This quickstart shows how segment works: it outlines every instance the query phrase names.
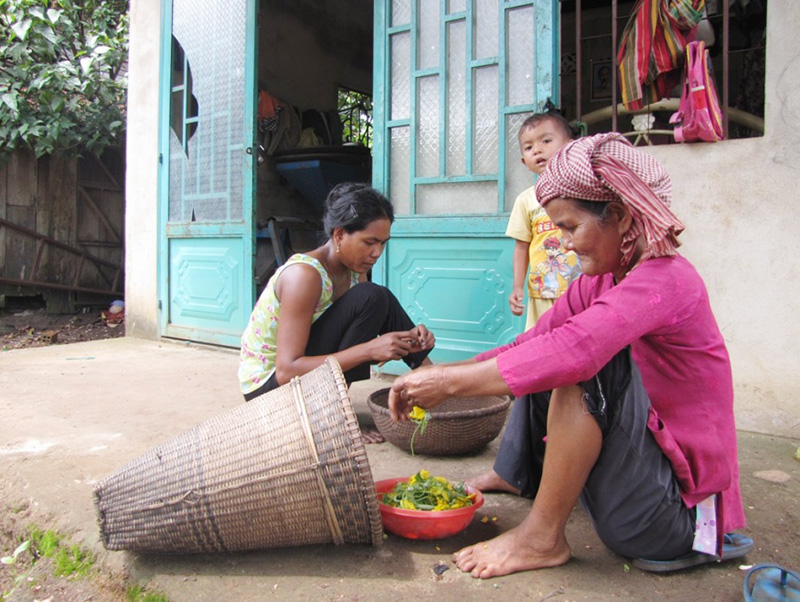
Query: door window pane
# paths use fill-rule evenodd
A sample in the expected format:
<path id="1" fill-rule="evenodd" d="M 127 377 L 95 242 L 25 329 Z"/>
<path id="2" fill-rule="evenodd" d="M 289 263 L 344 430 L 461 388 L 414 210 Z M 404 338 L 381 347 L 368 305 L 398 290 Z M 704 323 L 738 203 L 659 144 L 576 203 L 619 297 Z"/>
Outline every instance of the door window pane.
<path id="1" fill-rule="evenodd" d="M 529 6 L 507 11 L 508 40 L 507 65 L 507 104 L 510 106 L 533 103 L 536 99 L 535 94 L 534 62 L 535 58 L 535 37 L 536 33 L 533 7 Z"/>
<path id="2" fill-rule="evenodd" d="M 411 16 L 411 0 L 392 0 L 391 9 L 391 22 L 392 26 L 399 26 L 406 25 L 410 22 Z"/>
<path id="3" fill-rule="evenodd" d="M 411 86 L 410 51 L 411 47 L 410 42 L 410 33 L 402 33 L 391 36 L 391 119 L 396 120 L 410 118 L 410 96 Z"/>
<path id="4" fill-rule="evenodd" d="M 476 0 L 475 5 L 475 12 L 474 49 L 475 59 L 479 59 L 492 58 L 498 56 L 498 15 L 499 9 L 497 0 Z"/>
<path id="5" fill-rule="evenodd" d="M 439 64 L 439 44 L 440 2 L 425 1 L 419 3 L 419 8 L 418 57 L 419 69 L 436 68 Z"/>
<path id="6" fill-rule="evenodd" d="M 409 189 L 410 175 L 410 142 L 409 127 L 403 126 L 390 129 L 390 166 L 389 189 L 389 198 L 394 208 L 395 215 L 410 215 L 410 193 Z"/>
<path id="7" fill-rule="evenodd" d="M 464 11 L 466 10 L 466 0 L 448 0 L 448 14 L 451 14 Z"/>
<path id="8" fill-rule="evenodd" d="M 498 169 L 498 114 L 499 110 L 498 101 L 498 71 L 496 65 L 474 70 L 474 84 L 475 88 L 473 121 L 474 125 L 474 169 L 476 174 L 496 174 Z"/>
<path id="9" fill-rule="evenodd" d="M 419 185 L 416 188 L 416 213 L 423 215 L 461 214 L 477 214 L 494 213 L 496 207 L 497 191 L 497 181 L 486 181 L 432 184 Z"/>
<path id="10" fill-rule="evenodd" d="M 436 177 L 439 172 L 439 151 L 440 147 L 439 140 L 439 76 L 431 76 L 430 77 L 420 78 L 417 82 L 418 95 L 417 100 L 417 148 L 416 165 L 417 177 Z"/>
<path id="11" fill-rule="evenodd" d="M 447 93 L 447 149 L 446 172 L 448 176 L 455 175 L 464 175 L 466 171 L 467 100 L 466 91 L 466 23 L 462 19 L 448 24 L 447 30 L 448 34 Z"/>

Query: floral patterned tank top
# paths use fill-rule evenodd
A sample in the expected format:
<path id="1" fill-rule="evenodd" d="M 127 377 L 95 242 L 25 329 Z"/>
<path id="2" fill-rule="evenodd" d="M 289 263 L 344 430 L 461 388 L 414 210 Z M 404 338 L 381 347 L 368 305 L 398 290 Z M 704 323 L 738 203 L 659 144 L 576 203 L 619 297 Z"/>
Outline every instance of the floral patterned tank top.
<path id="1" fill-rule="evenodd" d="M 321 295 L 313 313 L 312 324 L 332 305 L 333 288 L 332 281 L 326 270 L 318 260 L 308 255 L 299 253 L 291 256 L 273 275 L 258 300 L 245 330 L 241 338 L 240 363 L 238 373 L 242 393 L 246 394 L 256 390 L 271 377 L 275 369 L 278 324 L 280 317 L 280 302 L 275 295 L 275 285 L 282 272 L 289 266 L 303 262 L 313 267 L 319 272 L 322 282 Z M 352 272 L 350 287 L 358 283 L 358 273 Z"/>

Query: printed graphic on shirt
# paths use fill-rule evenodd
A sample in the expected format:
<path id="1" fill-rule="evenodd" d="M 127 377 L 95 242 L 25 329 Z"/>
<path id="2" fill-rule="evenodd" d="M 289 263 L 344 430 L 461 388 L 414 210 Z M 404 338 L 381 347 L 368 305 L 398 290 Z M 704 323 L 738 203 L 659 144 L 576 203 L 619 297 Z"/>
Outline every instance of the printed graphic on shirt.
<path id="1" fill-rule="evenodd" d="M 580 275 L 580 267 L 578 259 L 574 252 L 568 252 L 562 247 L 561 232 L 550 220 L 546 213 L 542 210 L 535 212 L 532 216 L 531 230 L 533 237 L 530 244 L 529 257 L 530 262 L 529 291 L 529 296 L 533 298 L 554 299 L 560 296 L 566 289 L 568 285 Z"/>

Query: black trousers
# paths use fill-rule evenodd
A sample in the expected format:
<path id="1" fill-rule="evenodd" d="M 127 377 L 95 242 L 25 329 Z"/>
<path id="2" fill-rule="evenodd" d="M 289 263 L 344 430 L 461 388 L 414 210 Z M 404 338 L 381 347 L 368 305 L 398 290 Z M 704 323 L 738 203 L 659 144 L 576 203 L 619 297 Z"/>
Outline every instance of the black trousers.
<path id="1" fill-rule="evenodd" d="M 368 341 L 388 332 L 411 330 L 415 325 L 393 294 L 388 288 L 369 282 L 357 284 L 336 301 L 312 324 L 305 354 L 309 356 L 329 355 Z M 345 372 L 344 376 L 348 384 L 355 381 L 368 379 L 370 375 L 370 363 L 364 363 Z M 280 386 L 274 373 L 259 389 L 245 395 L 246 402 Z M 429 353 L 430 349 L 407 355 L 403 360 L 412 369 L 418 367 Z"/>
<path id="2" fill-rule="evenodd" d="M 672 559 L 692 551 L 694 532 L 695 512 L 685 507 L 670 464 L 646 426 L 650 401 L 628 348 L 616 355 L 592 380 L 581 383 L 588 412 L 594 417 L 602 432 L 602 445 L 599 457 L 588 478 L 580 498 L 604 544 L 620 556 L 658 560 Z M 550 391 L 519 397 L 514 403 L 494 466 L 495 471 L 508 482 L 521 490 L 524 496 L 534 498 L 539 488 L 546 445 L 546 428 Z"/>

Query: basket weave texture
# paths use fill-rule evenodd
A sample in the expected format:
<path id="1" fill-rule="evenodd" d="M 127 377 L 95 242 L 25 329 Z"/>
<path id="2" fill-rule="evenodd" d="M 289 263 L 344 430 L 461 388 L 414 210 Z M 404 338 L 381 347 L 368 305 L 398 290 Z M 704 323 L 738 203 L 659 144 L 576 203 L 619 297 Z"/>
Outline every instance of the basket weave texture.
<path id="1" fill-rule="evenodd" d="M 414 439 L 414 453 L 429 455 L 462 455 L 478 451 L 498 436 L 505 422 L 511 399 L 507 397 L 484 396 L 468 398 L 451 398 L 430 411 L 431 417 L 424 434 L 417 433 Z M 388 408 L 388 400 L 389 388 L 374 391 L 368 398 L 368 404 L 377 428 L 384 438 L 405 451 L 411 451 L 411 439 L 417 424 L 411 421 L 392 422 Z"/>
<path id="2" fill-rule="evenodd" d="M 209 420 L 151 450 L 98 483 L 94 494 L 102 541 L 107 549 L 157 553 L 191 553 L 232 551 L 327 543 L 382 543 L 382 525 L 372 476 L 355 414 L 340 367 L 331 357 L 323 365 L 283 386 Z"/>

